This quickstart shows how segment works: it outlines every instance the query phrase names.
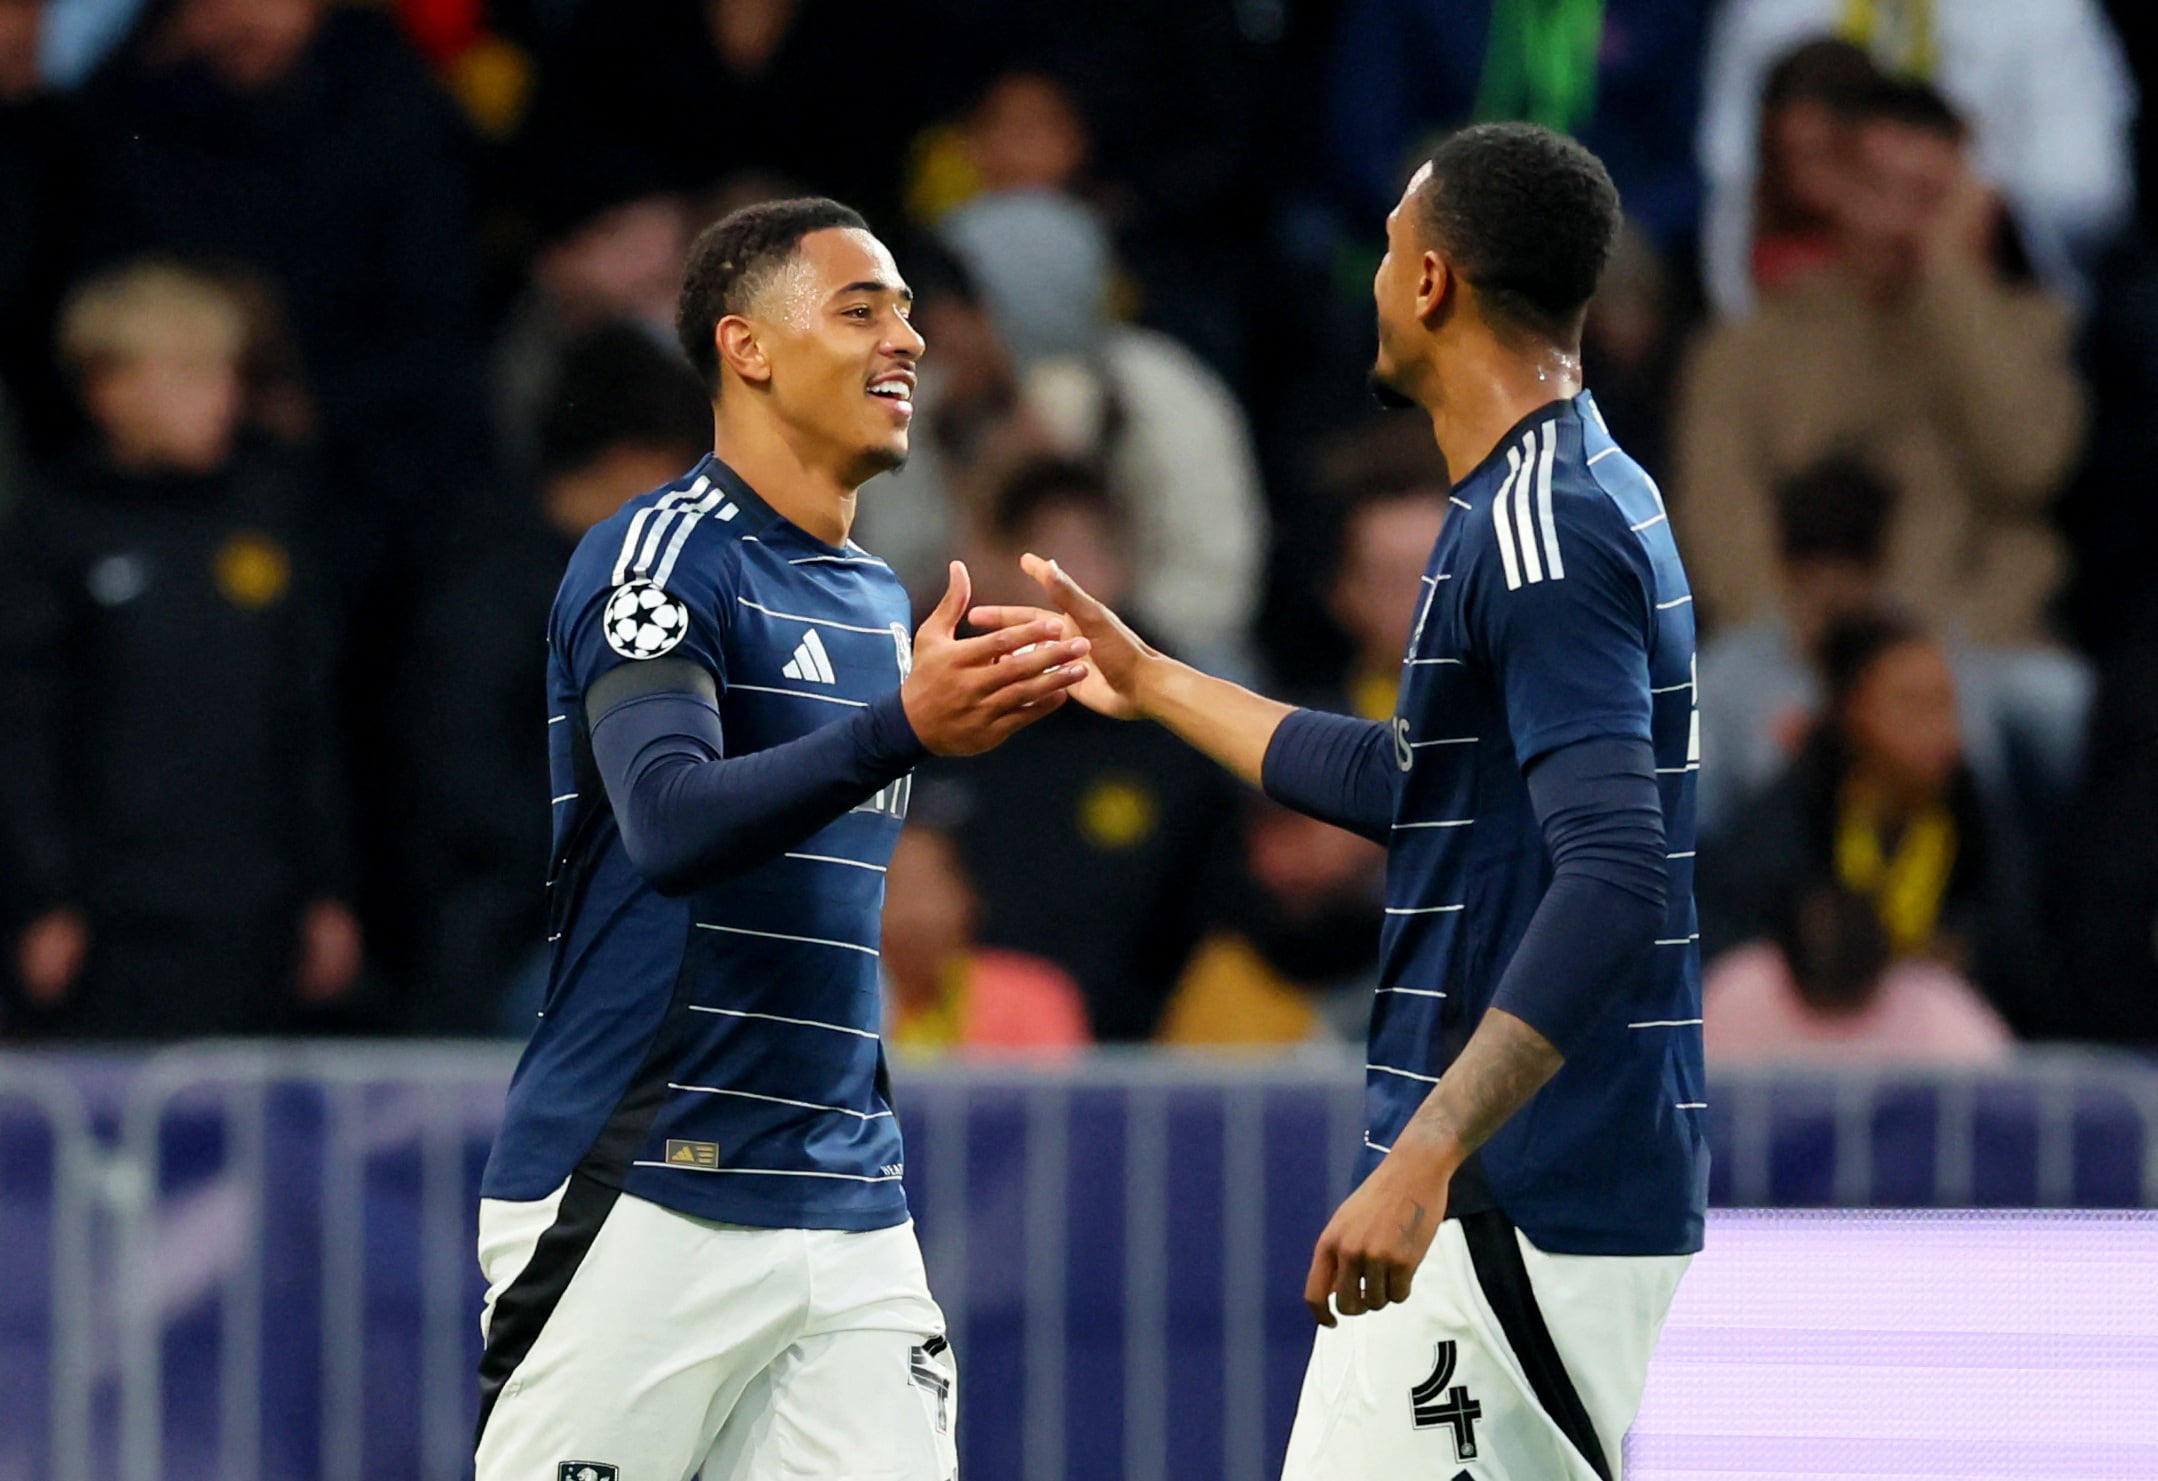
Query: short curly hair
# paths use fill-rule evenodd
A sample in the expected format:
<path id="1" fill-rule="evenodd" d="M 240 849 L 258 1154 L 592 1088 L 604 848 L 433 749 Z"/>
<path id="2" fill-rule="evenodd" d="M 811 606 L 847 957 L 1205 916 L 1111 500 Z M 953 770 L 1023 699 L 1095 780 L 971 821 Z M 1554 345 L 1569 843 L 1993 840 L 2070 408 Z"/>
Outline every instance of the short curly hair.
<path id="1" fill-rule="evenodd" d="M 1430 176 L 1418 193 L 1425 226 L 1495 319 L 1558 342 L 1573 340 L 1617 239 L 1621 218 L 1619 194 L 1601 160 L 1580 144 L 1539 125 L 1494 122 L 1464 128 L 1444 139 L 1430 158 Z"/>
<path id="2" fill-rule="evenodd" d="M 713 331 L 720 318 L 745 312 L 751 301 L 794 256 L 804 236 L 823 229 L 869 229 L 864 218 L 853 209 L 826 197 L 805 197 L 763 202 L 735 210 L 704 230 L 690 247 L 677 309 L 676 328 L 681 348 L 714 400 L 719 394 L 719 360 Z"/>

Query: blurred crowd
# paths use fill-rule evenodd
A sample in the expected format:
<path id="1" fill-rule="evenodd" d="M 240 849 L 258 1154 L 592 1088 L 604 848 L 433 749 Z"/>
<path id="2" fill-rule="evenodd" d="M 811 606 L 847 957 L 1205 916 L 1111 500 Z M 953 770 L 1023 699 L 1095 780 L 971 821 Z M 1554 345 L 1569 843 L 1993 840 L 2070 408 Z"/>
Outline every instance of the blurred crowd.
<path id="1" fill-rule="evenodd" d="M 1028 600 L 1016 555 L 1048 552 L 1168 650 L 1291 699 L 1377 718 L 1390 714 L 1422 562 L 1447 513 L 1448 474 L 1422 423 L 1380 415 L 1363 393 L 1382 217 L 1431 140 L 1468 120 L 1523 117 L 1576 133 L 1610 163 L 1629 220 L 1587 331 L 1587 377 L 1614 432 L 1662 484 L 1700 602 L 1701 907 L 1711 1055 L 1988 1059 L 2032 1038 L 2158 1043 L 2158 238 L 2145 93 L 2158 83 L 2158 23 L 2139 0 L 1200 0 L 1139 6 L 1047 0 L 945 0 L 895 10 L 844 0 L 0 0 L 0 1035 L 37 1040 L 280 1032 L 521 1034 L 534 1008 L 547 834 L 542 629 L 560 568 L 582 531 L 709 449 L 709 410 L 670 338 L 680 262 L 699 226 L 740 203 L 813 191 L 855 204 L 895 247 L 928 342 L 911 461 L 864 490 L 856 536 L 931 601 L 950 555 L 967 558 L 983 601 Z M 1247 794 L 1163 732 L 1071 707 L 983 759 L 925 768 L 889 888 L 885 958 L 895 1043 L 995 1050 L 1140 1040 L 1280 1044 L 1361 1036 L 1375 969 L 1383 852 Z"/>

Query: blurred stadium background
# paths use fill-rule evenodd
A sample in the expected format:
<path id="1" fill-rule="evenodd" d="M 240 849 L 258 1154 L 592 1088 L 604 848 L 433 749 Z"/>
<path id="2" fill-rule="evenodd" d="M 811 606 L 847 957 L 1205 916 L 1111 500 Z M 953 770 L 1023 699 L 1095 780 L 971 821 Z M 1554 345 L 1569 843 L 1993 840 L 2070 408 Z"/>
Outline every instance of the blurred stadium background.
<path id="1" fill-rule="evenodd" d="M 1667 1335 L 1632 1453 L 1633 1476 L 2158 1476 L 2158 531 L 2158 282 L 2150 137 L 2158 19 L 2143 0 L 827 0 L 0 0 L 0 1481 L 463 1474 L 477 1345 L 472 1191 L 534 993 L 547 822 L 538 634 L 576 535 L 710 445 L 706 409 L 670 342 L 675 276 L 694 230 L 737 203 L 814 190 L 861 207 L 896 249 L 930 345 L 912 461 L 865 491 L 859 537 L 932 599 L 953 553 L 994 600 L 1042 547 L 1180 654 L 1304 702 L 1384 716 L 1421 563 L 1447 507 L 1427 433 L 1364 402 L 1379 222 L 1423 144 L 1468 119 L 1524 116 L 1577 133 L 1610 162 L 1630 223 L 1588 327 L 1587 374 L 1613 431 L 1663 484 L 1702 601 L 1703 840 L 1699 862 L 1718 1214 Z M 1256 1481 L 1276 1468 L 1309 1336 L 1298 1294 L 1311 1240 L 1348 1175 L 1379 904 L 1376 849 L 1246 797 L 1159 733 L 1066 712 L 986 759 L 925 772 L 889 889 L 886 958 L 913 1196 L 965 1375 L 964 1462 L 975 1479 Z"/>

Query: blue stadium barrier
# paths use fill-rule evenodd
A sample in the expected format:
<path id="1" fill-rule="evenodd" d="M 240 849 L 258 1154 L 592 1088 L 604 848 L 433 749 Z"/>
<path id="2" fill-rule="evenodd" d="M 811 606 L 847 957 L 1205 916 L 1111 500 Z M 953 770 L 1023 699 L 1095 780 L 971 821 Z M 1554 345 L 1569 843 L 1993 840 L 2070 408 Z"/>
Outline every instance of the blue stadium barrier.
<path id="1" fill-rule="evenodd" d="M 472 1255 L 477 1187 L 513 1055 L 489 1046 L 288 1044 L 188 1046 L 136 1059 L 0 1054 L 0 1481 L 355 1480 L 390 1475 L 447 1481 L 468 1474 L 480 1284 Z M 927 1062 L 899 1066 L 898 1102 L 909 1140 L 908 1180 L 935 1289 L 950 1318 L 963 1378 L 962 1441 L 967 1475 L 1021 1481 L 1258 1481 L 1276 1475 L 1311 1336 L 1300 1294 L 1314 1236 L 1346 1186 L 1362 1138 L 1356 1059 L 1333 1053 L 1262 1059 L 1135 1052 L 1045 1065 Z M 1751 1206 L 2158 1206 L 2158 1067 L 2105 1056 L 2050 1055 L 1979 1075 L 1909 1072 L 1722 1074 L 1711 1083 L 1716 1202 Z"/>

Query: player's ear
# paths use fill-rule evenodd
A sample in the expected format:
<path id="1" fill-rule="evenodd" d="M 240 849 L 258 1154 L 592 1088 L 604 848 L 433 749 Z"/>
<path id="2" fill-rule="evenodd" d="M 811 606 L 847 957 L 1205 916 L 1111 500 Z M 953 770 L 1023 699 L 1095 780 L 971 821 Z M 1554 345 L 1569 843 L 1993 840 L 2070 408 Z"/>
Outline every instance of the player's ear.
<path id="1" fill-rule="evenodd" d="M 770 381 L 772 373 L 770 362 L 758 328 L 743 315 L 729 315 L 718 320 L 714 332 L 720 362 L 741 379 L 753 385 Z"/>
<path id="2" fill-rule="evenodd" d="M 1416 296 L 1417 318 L 1427 326 L 1434 326 L 1446 309 L 1457 286 L 1457 278 L 1450 265 L 1438 252 L 1427 248 L 1421 255 L 1419 281 Z"/>

